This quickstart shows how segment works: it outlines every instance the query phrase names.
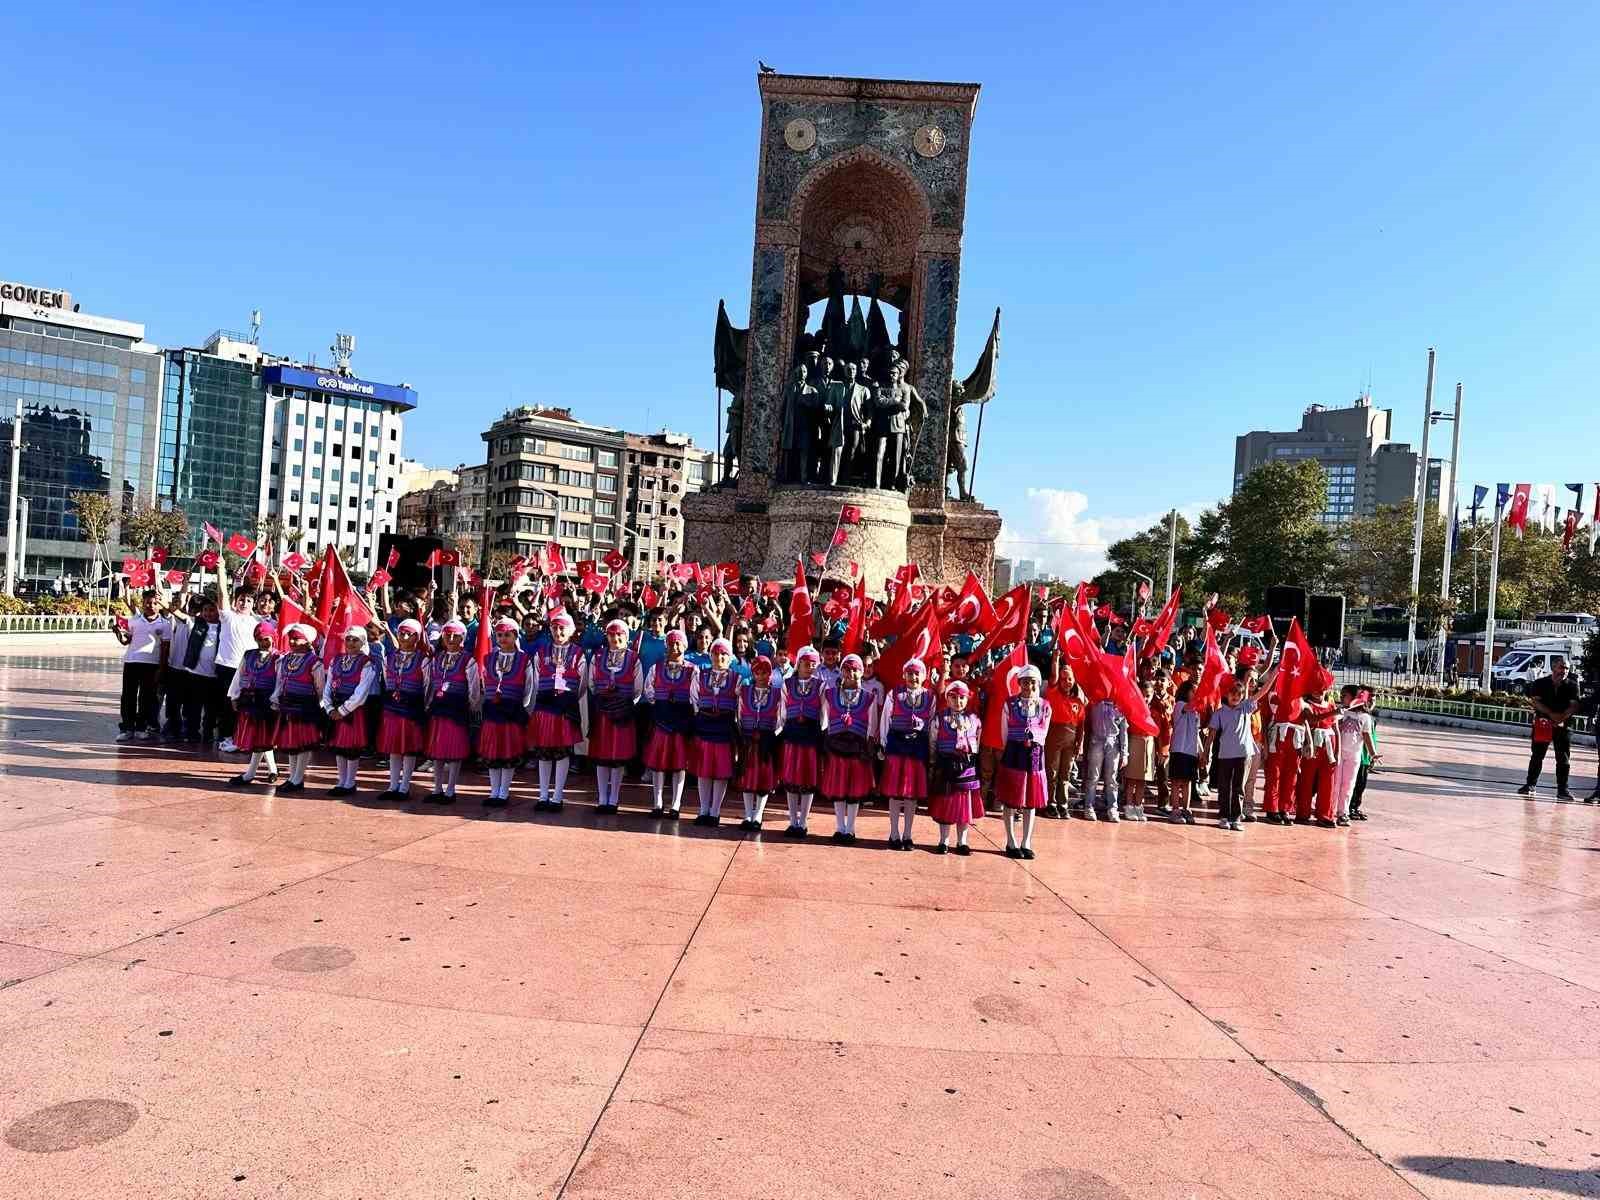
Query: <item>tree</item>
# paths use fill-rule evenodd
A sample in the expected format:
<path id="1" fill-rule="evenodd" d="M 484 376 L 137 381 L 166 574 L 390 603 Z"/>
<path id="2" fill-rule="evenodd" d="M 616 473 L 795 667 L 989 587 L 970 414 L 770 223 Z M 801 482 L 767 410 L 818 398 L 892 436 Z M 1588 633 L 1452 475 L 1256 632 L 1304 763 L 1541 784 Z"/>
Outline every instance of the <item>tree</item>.
<path id="1" fill-rule="evenodd" d="M 480 538 L 470 534 L 457 534 L 450 539 L 453 548 L 459 553 L 463 568 L 469 565 L 475 566 L 479 563 L 482 547 Z"/>
<path id="2" fill-rule="evenodd" d="M 104 563 L 107 576 L 110 572 L 110 542 L 112 522 L 112 508 L 110 500 L 106 493 L 78 491 L 70 494 L 69 502 L 84 540 L 91 546 L 94 574 L 98 579 L 100 564 Z"/>
<path id="3" fill-rule="evenodd" d="M 502 549 L 490 550 L 484 573 L 486 578 L 504 581 L 508 581 L 511 573 L 514 556 L 511 551 Z"/>
<path id="4" fill-rule="evenodd" d="M 1259 608 L 1268 587 L 1281 584 L 1320 590 L 1329 576 L 1336 557 L 1333 535 L 1320 519 L 1326 507 L 1327 478 L 1321 464 L 1309 458 L 1294 462 L 1274 461 L 1252 471 L 1228 500 L 1219 505 L 1207 536 L 1215 547 L 1216 561 L 1204 572 L 1210 587 L 1239 609 Z"/>
<path id="5" fill-rule="evenodd" d="M 139 550 L 154 547 L 168 548 L 186 546 L 189 532 L 188 520 L 183 510 L 177 507 L 166 509 L 140 500 L 124 518 L 121 525 L 121 540 L 124 545 Z"/>

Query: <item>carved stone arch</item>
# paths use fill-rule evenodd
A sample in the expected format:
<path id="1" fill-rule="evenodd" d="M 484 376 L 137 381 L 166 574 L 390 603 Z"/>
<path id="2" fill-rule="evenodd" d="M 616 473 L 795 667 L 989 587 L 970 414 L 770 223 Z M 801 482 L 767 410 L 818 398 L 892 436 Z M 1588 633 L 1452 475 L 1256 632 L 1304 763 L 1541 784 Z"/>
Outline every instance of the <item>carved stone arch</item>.
<path id="1" fill-rule="evenodd" d="M 913 295 L 917 252 L 932 228 L 932 210 L 922 186 L 906 166 L 871 146 L 857 146 L 814 167 L 798 182 L 789 209 L 789 222 L 799 235 L 799 298 L 801 308 L 826 295 L 828 273 L 836 264 L 844 270 L 850 291 L 865 294 L 874 275 L 881 278 L 880 298 L 904 310 Z"/>

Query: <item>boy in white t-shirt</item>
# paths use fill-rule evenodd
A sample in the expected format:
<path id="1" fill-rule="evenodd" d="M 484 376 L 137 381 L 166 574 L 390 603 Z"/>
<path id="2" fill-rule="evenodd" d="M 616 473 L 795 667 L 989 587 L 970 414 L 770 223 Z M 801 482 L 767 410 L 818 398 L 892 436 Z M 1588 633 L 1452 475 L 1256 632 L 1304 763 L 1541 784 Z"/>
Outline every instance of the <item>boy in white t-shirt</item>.
<path id="1" fill-rule="evenodd" d="M 171 622 L 159 614 L 159 601 L 156 593 L 151 591 L 144 594 L 137 609 L 132 610 L 125 626 L 119 622 L 113 629 L 114 635 L 124 647 L 118 742 L 155 740 L 158 709 L 160 701 L 159 682 L 171 636 Z"/>

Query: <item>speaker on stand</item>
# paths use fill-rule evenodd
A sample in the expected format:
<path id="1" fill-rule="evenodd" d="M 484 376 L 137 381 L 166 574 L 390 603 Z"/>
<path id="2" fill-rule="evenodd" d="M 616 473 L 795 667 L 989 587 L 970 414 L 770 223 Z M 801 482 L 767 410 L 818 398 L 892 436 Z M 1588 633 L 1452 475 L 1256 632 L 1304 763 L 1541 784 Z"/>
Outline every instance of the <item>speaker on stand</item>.
<path id="1" fill-rule="evenodd" d="M 1305 629 L 1307 618 L 1306 610 L 1307 594 L 1305 588 L 1283 585 L 1278 585 L 1266 588 L 1264 599 L 1266 614 L 1271 621 L 1274 633 L 1280 643 L 1286 638 L 1291 622 L 1297 618 Z"/>
<path id="2" fill-rule="evenodd" d="M 1320 650 L 1338 650 L 1344 643 L 1345 598 L 1341 595 L 1330 595 L 1309 596 L 1309 610 L 1306 628 L 1307 638 L 1311 645 Z"/>

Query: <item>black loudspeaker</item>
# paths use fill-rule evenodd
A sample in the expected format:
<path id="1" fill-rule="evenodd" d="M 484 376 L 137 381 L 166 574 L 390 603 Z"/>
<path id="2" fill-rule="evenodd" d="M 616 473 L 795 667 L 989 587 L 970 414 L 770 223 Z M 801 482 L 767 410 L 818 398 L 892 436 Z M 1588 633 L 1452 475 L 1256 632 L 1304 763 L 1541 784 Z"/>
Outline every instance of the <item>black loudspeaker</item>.
<path id="1" fill-rule="evenodd" d="M 425 563 L 433 551 L 443 549 L 444 544 L 441 538 L 423 536 L 409 537 L 391 533 L 381 533 L 376 565 L 384 569 L 391 549 L 398 551 L 398 563 L 391 571 L 391 594 L 400 589 L 415 591 L 424 588 L 434 576 Z"/>
<path id="2" fill-rule="evenodd" d="M 1309 599 L 1309 614 L 1306 633 L 1309 643 L 1317 649 L 1336 649 L 1342 646 L 1344 635 L 1345 598 L 1341 595 L 1311 595 Z"/>
<path id="3" fill-rule="evenodd" d="M 1306 622 L 1306 606 L 1307 594 L 1304 588 L 1281 585 L 1267 588 L 1264 597 L 1265 614 L 1271 619 L 1274 632 L 1280 641 L 1286 637 L 1291 621 L 1297 618 L 1304 629 Z"/>

